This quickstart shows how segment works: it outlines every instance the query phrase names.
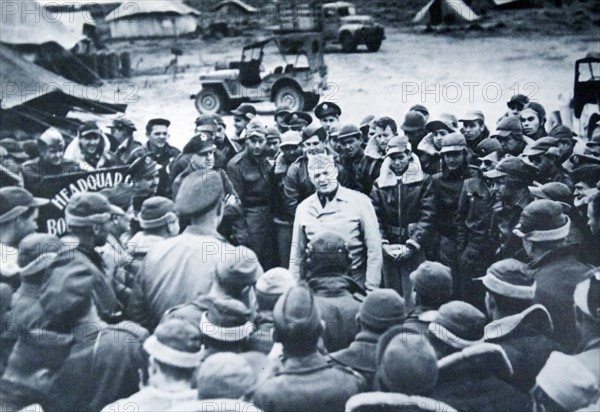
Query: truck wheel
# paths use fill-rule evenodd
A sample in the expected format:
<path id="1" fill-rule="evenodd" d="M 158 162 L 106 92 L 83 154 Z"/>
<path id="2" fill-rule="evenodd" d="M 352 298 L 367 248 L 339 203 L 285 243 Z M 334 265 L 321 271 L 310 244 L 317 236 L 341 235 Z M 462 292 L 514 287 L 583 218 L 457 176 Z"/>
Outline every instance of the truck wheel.
<path id="1" fill-rule="evenodd" d="M 291 85 L 285 85 L 278 89 L 276 93 L 274 98 L 274 102 L 276 106 L 283 105 L 287 105 L 291 111 L 300 111 L 303 109 L 305 102 L 304 95 L 298 87 Z"/>
<path id="2" fill-rule="evenodd" d="M 195 104 L 197 111 L 202 114 L 216 114 L 227 109 L 227 102 L 228 100 L 224 93 L 216 87 L 212 86 L 206 86 L 196 95 Z"/>
<path id="3" fill-rule="evenodd" d="M 311 111 L 315 108 L 318 103 L 320 98 L 320 94 L 309 93 L 305 93 L 304 96 L 304 103 L 303 110 L 306 111 Z"/>
<path id="4" fill-rule="evenodd" d="M 346 32 L 341 35 L 340 42 L 343 51 L 347 53 L 352 53 L 356 51 L 357 47 L 357 42 L 354 36 L 350 33 Z"/>
<path id="5" fill-rule="evenodd" d="M 366 43 L 366 44 L 368 51 L 372 52 L 376 52 L 380 49 L 382 42 L 382 40 L 380 39 L 374 39 L 376 40 L 371 40 Z"/>

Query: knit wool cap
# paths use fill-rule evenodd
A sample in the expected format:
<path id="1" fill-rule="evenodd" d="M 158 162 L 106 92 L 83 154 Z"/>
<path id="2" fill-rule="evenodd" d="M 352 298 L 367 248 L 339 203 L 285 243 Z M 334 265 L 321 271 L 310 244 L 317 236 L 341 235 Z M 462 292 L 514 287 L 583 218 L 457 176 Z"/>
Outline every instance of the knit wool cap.
<path id="1" fill-rule="evenodd" d="M 574 294 L 574 299 L 575 305 L 585 313 L 600 322 L 600 268 L 594 268 L 587 274 L 590 275 L 589 279 L 579 283 L 576 287 Z"/>
<path id="2" fill-rule="evenodd" d="M 258 277 L 255 288 L 257 292 L 272 295 L 281 295 L 287 291 L 287 290 L 296 285 L 296 279 L 290 271 L 284 268 L 277 267 L 269 270 L 259 277 Z"/>
<path id="3" fill-rule="evenodd" d="M 145 341 L 143 346 L 147 353 L 160 362 L 173 366 L 183 368 L 195 368 L 200 364 L 202 357 L 202 347 L 200 329 L 195 325 L 185 320 L 173 318 L 159 324 L 153 334 Z"/>
<path id="4" fill-rule="evenodd" d="M 340 236 L 332 232 L 325 231 L 317 234 L 313 237 L 307 246 L 307 258 L 311 261 L 306 263 L 309 267 L 311 277 L 330 276 L 336 274 L 346 274 L 350 263 L 349 252 L 344 239 Z"/>
<path id="5" fill-rule="evenodd" d="M 69 201 L 66 210 L 65 215 L 68 226 L 84 227 L 109 221 L 114 210 L 111 205 L 105 197 L 98 193 L 88 192 L 84 192 L 73 195 Z"/>
<path id="6" fill-rule="evenodd" d="M 239 399 L 248 393 L 252 392 L 257 381 L 256 373 L 242 355 L 230 352 L 214 353 L 203 361 L 198 371 L 197 377 L 198 399 Z"/>
<path id="7" fill-rule="evenodd" d="M 570 189 L 566 184 L 558 182 L 552 182 L 539 186 L 530 186 L 529 189 L 530 193 L 535 197 L 539 199 L 545 199 L 552 200 L 563 203 L 567 205 L 572 205 L 573 201 L 573 195 Z"/>
<path id="8" fill-rule="evenodd" d="M 511 298 L 525 300 L 532 300 L 535 292 L 534 283 L 534 279 L 531 275 L 526 264 L 515 259 L 506 259 L 496 262 L 488 268 L 485 276 L 480 278 L 487 289 L 497 294 Z"/>
<path id="9" fill-rule="evenodd" d="M 19 244 L 18 263 L 21 269 L 19 273 L 21 277 L 27 277 L 38 273 L 46 269 L 53 263 L 64 244 L 60 239 L 55 236 L 43 233 L 32 233 L 21 240 Z"/>
<path id="10" fill-rule="evenodd" d="M 487 319 L 485 315 L 473 306 L 465 302 L 459 301 L 452 301 L 441 306 L 434 320 L 429 326 L 429 331 L 437 338 L 448 345 L 457 349 L 463 349 L 476 343 L 482 340 Z"/>
<path id="11" fill-rule="evenodd" d="M 262 267 L 259 262 L 257 255 L 250 249 L 244 246 L 236 246 L 234 253 L 226 253 L 223 259 L 218 262 L 216 270 L 216 279 L 219 284 L 233 288 L 241 291 L 244 288 L 255 284 L 257 279 L 263 276 L 264 272 Z"/>
<path id="12" fill-rule="evenodd" d="M 454 132 L 444 136 L 442 140 L 442 147 L 439 153 L 445 153 L 450 152 L 461 151 L 466 148 L 466 139 L 462 134 L 458 132 Z"/>
<path id="13" fill-rule="evenodd" d="M 203 335 L 215 340 L 230 342 L 237 342 L 247 339 L 254 331 L 254 325 L 250 322 L 251 312 L 241 301 L 228 297 L 214 299 L 208 311 L 203 313 L 200 324 L 200 329 Z"/>
<path id="14" fill-rule="evenodd" d="M 428 394 L 437 383 L 438 373 L 436 353 L 430 343 L 420 335 L 408 333 L 394 337 L 388 344 L 378 365 L 376 376 L 376 384 L 386 391 L 391 392 L 398 392 L 410 395 Z"/>
<path id="15" fill-rule="evenodd" d="M 321 332 L 321 317 L 318 308 L 315 303 L 314 297 L 310 289 L 304 285 L 299 285 L 291 288 L 281 296 L 277 302 L 273 311 L 275 329 L 277 336 L 277 340 L 283 343 L 290 342 L 296 344 L 307 340 L 311 340 Z"/>
<path id="16" fill-rule="evenodd" d="M 597 401 L 600 395 L 600 391 L 598 385 L 598 377 L 593 374 L 590 370 L 575 357 L 556 351 L 551 353 L 546 363 L 536 378 L 536 384 L 553 400 L 563 408 L 568 411 L 583 410 Z"/>
<path id="17" fill-rule="evenodd" d="M 424 129 L 427 122 L 424 115 L 418 111 L 412 110 L 405 115 L 404 120 L 400 128 L 405 131 L 415 131 Z"/>
<path id="18" fill-rule="evenodd" d="M 362 134 L 358 127 L 353 124 L 346 124 L 341 127 L 338 134 L 337 139 L 339 141 L 346 138 L 352 138 L 361 139 L 362 135 Z"/>
<path id="19" fill-rule="evenodd" d="M 368 294 L 360 306 L 359 317 L 362 324 L 373 330 L 382 332 L 391 327 L 402 323 L 406 317 L 404 300 L 394 289 L 377 289 Z"/>
<path id="20" fill-rule="evenodd" d="M 419 265 L 415 271 L 410 274 L 410 278 L 418 295 L 425 296 L 438 296 L 444 301 L 449 299 L 452 293 L 452 278 L 450 268 L 438 262 L 425 261 Z"/>
<path id="21" fill-rule="evenodd" d="M 540 199 L 532 202 L 525 207 L 521 214 L 520 221 L 512 232 L 521 238 L 525 238 L 531 241 L 552 241 L 566 238 L 569 232 L 570 224 L 570 220 L 564 213 L 564 209 L 560 202 L 544 199 Z"/>
<path id="22" fill-rule="evenodd" d="M 139 221 L 141 229 L 150 229 L 160 227 L 176 219 L 175 208 L 174 202 L 167 198 L 159 196 L 155 196 L 147 199 L 142 203 L 141 209 L 139 215 Z"/>
<path id="23" fill-rule="evenodd" d="M 178 214 L 182 216 L 205 213 L 213 208 L 217 203 L 223 199 L 224 195 L 223 183 L 220 174 L 214 171 L 204 171 L 200 170 L 192 173 L 184 179 L 178 192 L 175 201 L 175 208 Z"/>

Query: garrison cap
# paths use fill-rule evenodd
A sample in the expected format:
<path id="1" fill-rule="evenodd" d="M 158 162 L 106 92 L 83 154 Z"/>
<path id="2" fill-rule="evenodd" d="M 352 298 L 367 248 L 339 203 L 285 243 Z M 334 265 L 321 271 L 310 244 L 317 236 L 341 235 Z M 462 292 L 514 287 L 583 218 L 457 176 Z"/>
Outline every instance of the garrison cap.
<path id="1" fill-rule="evenodd" d="M 161 167 L 152 157 L 151 153 L 148 153 L 135 160 L 129 167 L 126 173 L 131 176 L 132 179 L 138 180 L 147 177 L 153 176 L 158 173 Z"/>
<path id="2" fill-rule="evenodd" d="M 275 330 L 277 334 L 277 340 L 283 343 L 290 342 L 295 344 L 317 336 L 321 331 L 321 317 L 313 295 L 310 289 L 304 285 L 298 285 L 287 290 L 278 300 L 273 311 Z"/>
<path id="3" fill-rule="evenodd" d="M 487 323 L 487 318 L 483 313 L 473 306 L 465 302 L 459 301 L 451 301 L 441 306 L 434 320 L 429 326 L 429 331 L 437 338 L 446 344 L 456 349 L 462 349 L 480 342 L 484 336 L 484 328 Z"/>
<path id="4" fill-rule="evenodd" d="M 466 139 L 462 134 L 458 132 L 454 132 L 444 136 L 442 140 L 442 147 L 439 153 L 443 153 L 459 151 L 466 149 Z"/>
<path id="5" fill-rule="evenodd" d="M 319 119 L 321 119 L 327 116 L 335 116 L 339 117 L 341 114 L 341 108 L 336 104 L 332 102 L 322 102 L 315 107 L 314 112 L 315 116 Z"/>
<path id="6" fill-rule="evenodd" d="M 321 142 L 325 141 L 327 137 L 327 133 L 323 127 L 312 126 L 308 125 L 310 126 L 305 127 L 302 132 L 302 141 L 308 140 L 309 139 L 314 136 L 317 136 Z"/>
<path id="7" fill-rule="evenodd" d="M 485 276 L 476 279 L 482 281 L 485 287 L 489 290 L 497 294 L 511 298 L 525 300 L 533 300 L 535 292 L 534 279 L 529 270 L 527 264 L 515 259 L 510 258 L 498 261 L 491 265 L 487 270 Z"/>
<path id="8" fill-rule="evenodd" d="M 159 324 L 153 334 L 144 342 L 143 346 L 146 352 L 158 361 L 175 367 L 193 369 L 199 366 L 202 360 L 202 349 L 201 336 L 199 327 L 183 319 L 171 318 Z"/>
<path id="9" fill-rule="evenodd" d="M 221 175 L 217 172 L 213 171 L 206 171 L 198 170 L 187 176 L 183 181 L 175 199 L 175 209 L 179 215 L 187 216 L 197 214 L 205 213 L 213 208 L 224 196 L 224 189 Z"/>
<path id="10" fill-rule="evenodd" d="M 8 222 L 18 217 L 29 210 L 31 208 L 37 208 L 45 205 L 49 203 L 48 199 L 34 197 L 29 191 L 23 188 L 15 186 L 8 186 L 6 187 L 0 188 L 0 224 Z"/>

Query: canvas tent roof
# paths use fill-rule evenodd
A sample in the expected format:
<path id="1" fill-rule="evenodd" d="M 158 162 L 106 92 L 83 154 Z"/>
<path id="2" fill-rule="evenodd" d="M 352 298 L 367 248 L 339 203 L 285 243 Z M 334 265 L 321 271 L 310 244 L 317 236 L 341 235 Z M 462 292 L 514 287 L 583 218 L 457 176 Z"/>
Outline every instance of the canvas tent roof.
<path id="1" fill-rule="evenodd" d="M 109 114 L 125 111 L 127 105 L 110 103 L 100 97 L 96 99 L 83 97 L 89 95 L 98 97 L 97 93 L 84 93 L 85 87 L 46 70 L 21 58 L 18 53 L 5 46 L 0 45 L 0 78 L 3 78 L 1 101 L 3 119 L 8 117 L 8 112 L 26 117 L 31 121 L 43 123 L 63 117 L 72 107 L 78 107 L 91 112 L 103 114 Z"/>
<path id="2" fill-rule="evenodd" d="M 81 40 L 85 39 L 84 35 L 76 26 L 65 24 L 59 19 L 53 18 L 52 14 L 40 4 L 32 0 L 20 0 L 3 3 L 2 12 L 2 24 L 0 24 L 0 42 L 8 44 L 29 44 L 40 45 L 46 43 L 53 42 L 58 44 L 67 49 L 70 49 Z"/>
<path id="3" fill-rule="evenodd" d="M 223 0 L 218 3 L 212 7 L 211 11 L 216 12 L 227 6 L 232 6 L 237 8 L 247 14 L 254 14 L 260 11 L 256 8 L 240 0 Z"/>
<path id="4" fill-rule="evenodd" d="M 180 1 L 174 0 L 170 1 L 160 0 L 143 0 L 145 1 L 131 2 L 125 2 L 106 16 L 105 20 L 108 22 L 147 14 L 171 14 L 188 15 L 190 14 L 200 16 L 200 13 L 196 10 L 184 4 Z"/>
<path id="5" fill-rule="evenodd" d="M 416 14 L 412 22 L 415 23 L 425 23 L 434 25 L 442 23 L 464 23 L 476 21 L 481 18 L 474 11 L 461 0 L 431 0 Z"/>

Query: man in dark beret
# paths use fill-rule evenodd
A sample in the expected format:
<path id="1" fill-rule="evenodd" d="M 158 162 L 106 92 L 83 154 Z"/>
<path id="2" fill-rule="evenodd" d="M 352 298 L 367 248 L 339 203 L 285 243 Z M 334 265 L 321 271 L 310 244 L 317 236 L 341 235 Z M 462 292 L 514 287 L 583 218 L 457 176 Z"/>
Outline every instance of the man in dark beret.
<path id="1" fill-rule="evenodd" d="M 168 129 L 171 123 L 168 119 L 155 118 L 149 120 L 146 126 L 146 135 L 148 139 L 145 145 L 133 151 L 130 156 L 130 162 L 147 154 L 162 167 L 159 173 L 159 182 L 156 191 L 157 196 L 171 197 L 169 181 L 169 164 L 181 153 L 178 149 L 168 144 L 170 136 Z"/>

